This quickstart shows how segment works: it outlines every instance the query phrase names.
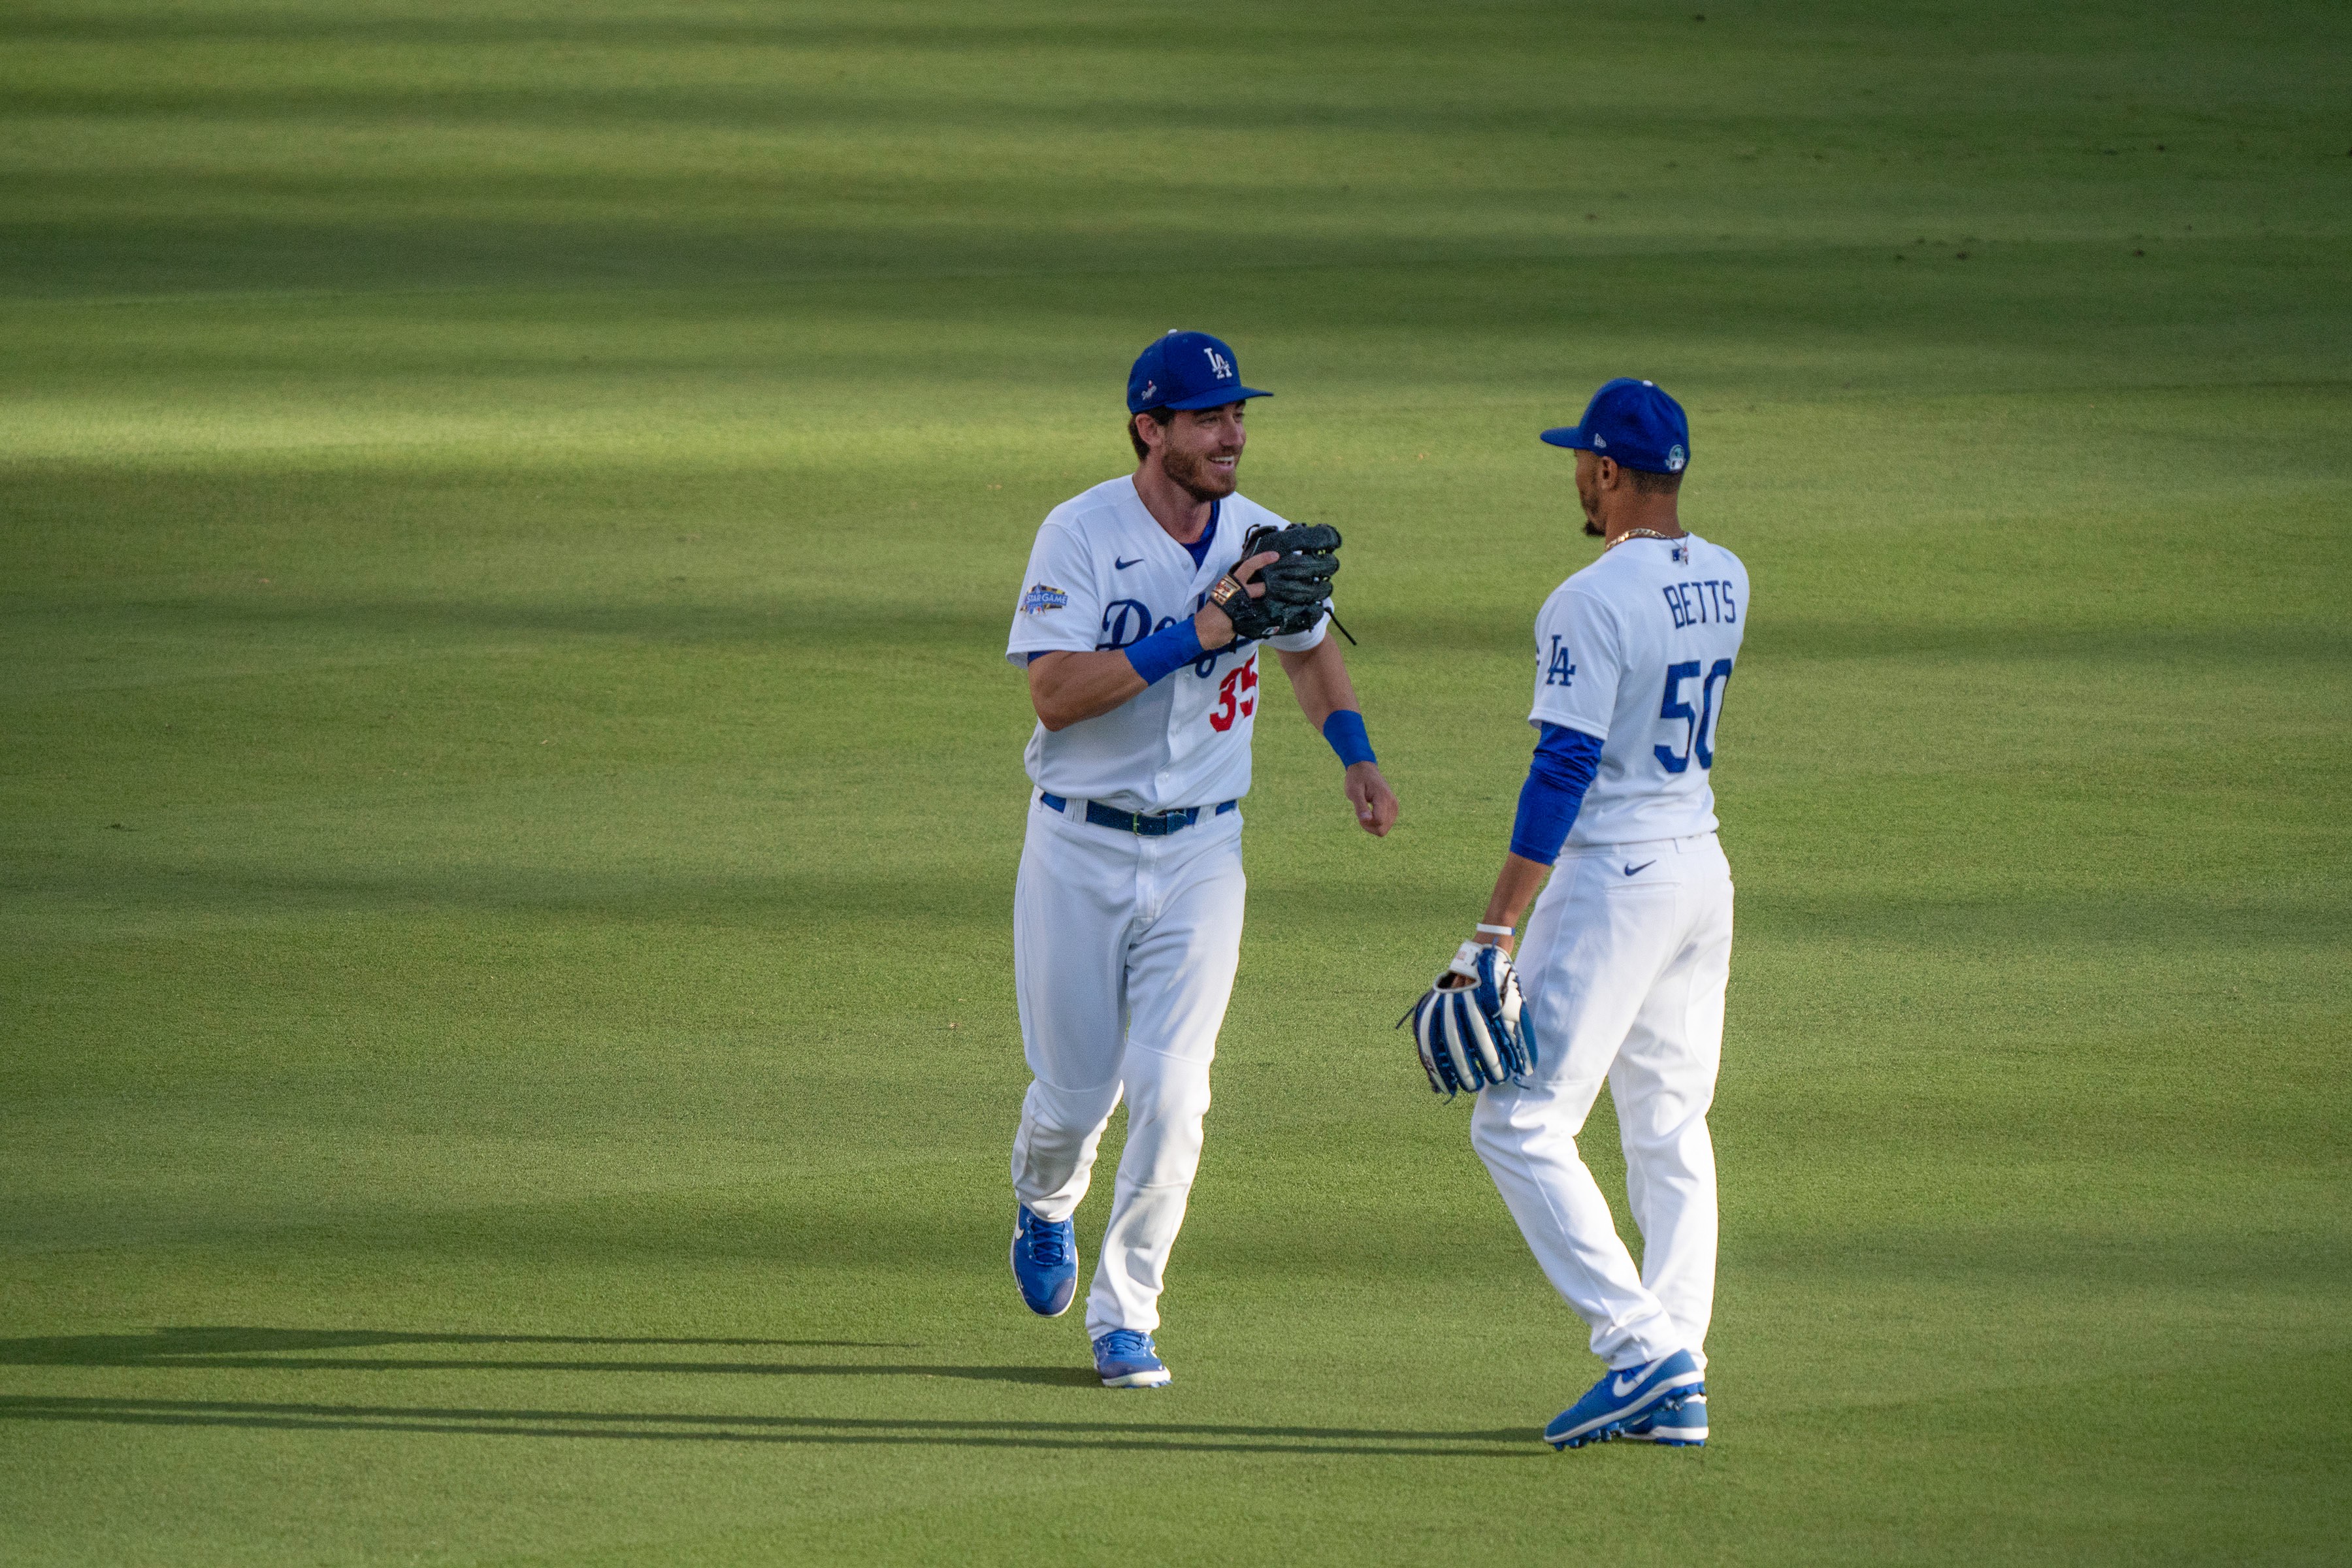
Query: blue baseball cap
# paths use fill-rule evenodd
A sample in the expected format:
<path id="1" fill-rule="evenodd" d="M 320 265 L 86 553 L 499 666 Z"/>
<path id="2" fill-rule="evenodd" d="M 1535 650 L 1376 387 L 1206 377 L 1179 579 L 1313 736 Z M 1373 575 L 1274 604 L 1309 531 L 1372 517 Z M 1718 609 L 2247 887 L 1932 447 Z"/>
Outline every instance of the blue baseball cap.
<path id="1" fill-rule="evenodd" d="M 1687 466 L 1689 451 L 1688 424 L 1682 405 L 1651 381 L 1622 377 L 1606 382 L 1595 394 L 1578 426 L 1544 429 L 1540 439 L 1551 445 L 1608 456 L 1625 468 L 1661 473 L 1680 473 Z"/>
<path id="2" fill-rule="evenodd" d="M 1183 411 L 1216 407 L 1237 401 L 1272 395 L 1243 385 L 1239 381 L 1236 359 L 1230 346 L 1212 335 L 1196 331 L 1171 331 L 1148 346 L 1133 363 L 1128 387 L 1128 405 L 1131 415 L 1158 405 Z"/>

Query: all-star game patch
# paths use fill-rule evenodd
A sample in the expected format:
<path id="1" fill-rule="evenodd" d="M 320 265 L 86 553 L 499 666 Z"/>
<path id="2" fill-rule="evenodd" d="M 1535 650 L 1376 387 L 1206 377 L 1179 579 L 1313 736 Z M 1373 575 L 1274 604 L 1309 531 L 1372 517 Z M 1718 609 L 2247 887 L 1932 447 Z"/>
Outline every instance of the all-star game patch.
<path id="1" fill-rule="evenodd" d="M 1058 588 L 1041 584 L 1029 586 L 1019 605 L 1022 614 L 1039 615 L 1065 607 L 1068 602 L 1068 594 Z"/>

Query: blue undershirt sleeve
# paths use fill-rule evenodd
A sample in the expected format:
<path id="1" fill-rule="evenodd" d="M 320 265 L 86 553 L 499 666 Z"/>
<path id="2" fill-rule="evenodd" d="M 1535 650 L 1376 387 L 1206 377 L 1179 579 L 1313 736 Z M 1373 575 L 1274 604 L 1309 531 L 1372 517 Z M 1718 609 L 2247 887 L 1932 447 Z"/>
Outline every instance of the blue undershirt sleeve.
<path id="1" fill-rule="evenodd" d="M 1510 845 L 1510 853 L 1548 866 L 1554 863 L 1575 821 L 1583 797 L 1595 774 L 1603 742 L 1588 733 L 1545 721 L 1520 796 Z"/>

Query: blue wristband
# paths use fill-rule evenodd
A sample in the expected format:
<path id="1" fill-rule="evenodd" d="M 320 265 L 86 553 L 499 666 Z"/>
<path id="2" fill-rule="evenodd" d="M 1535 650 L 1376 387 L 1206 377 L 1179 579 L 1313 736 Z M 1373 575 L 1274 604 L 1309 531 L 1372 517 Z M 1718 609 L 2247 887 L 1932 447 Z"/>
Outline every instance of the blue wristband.
<path id="1" fill-rule="evenodd" d="M 1150 686 L 1183 666 L 1198 662 L 1204 653 L 1193 618 L 1185 616 L 1123 649 L 1131 667 Z"/>
<path id="2" fill-rule="evenodd" d="M 1322 734 L 1345 766 L 1377 761 L 1370 743 L 1362 715 L 1358 710 L 1334 710 L 1323 724 Z"/>

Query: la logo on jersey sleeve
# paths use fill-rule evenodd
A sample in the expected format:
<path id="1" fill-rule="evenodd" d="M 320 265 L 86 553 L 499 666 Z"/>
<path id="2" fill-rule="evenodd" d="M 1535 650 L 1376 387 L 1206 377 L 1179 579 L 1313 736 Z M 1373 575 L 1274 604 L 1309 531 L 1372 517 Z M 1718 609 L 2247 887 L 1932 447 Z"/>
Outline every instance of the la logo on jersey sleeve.
<path id="1" fill-rule="evenodd" d="M 1555 634 L 1549 637 L 1550 647 L 1542 685 L 1548 687 L 1572 688 L 1576 668 L 1562 636 Z"/>

